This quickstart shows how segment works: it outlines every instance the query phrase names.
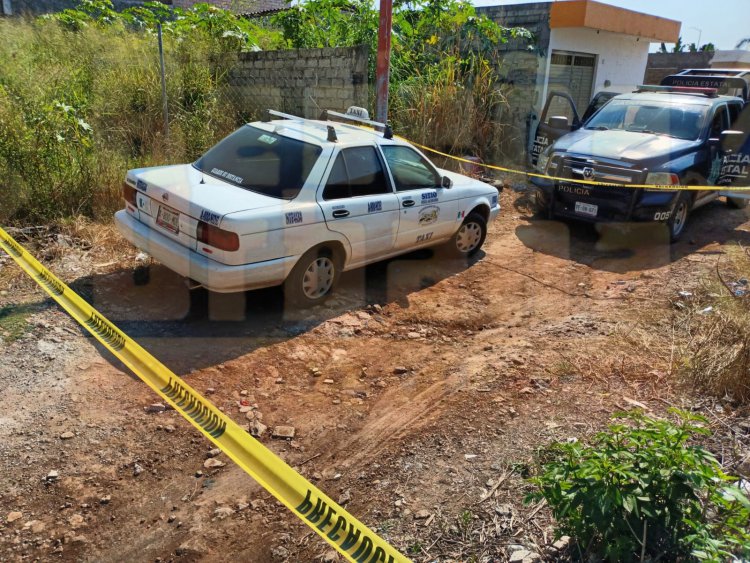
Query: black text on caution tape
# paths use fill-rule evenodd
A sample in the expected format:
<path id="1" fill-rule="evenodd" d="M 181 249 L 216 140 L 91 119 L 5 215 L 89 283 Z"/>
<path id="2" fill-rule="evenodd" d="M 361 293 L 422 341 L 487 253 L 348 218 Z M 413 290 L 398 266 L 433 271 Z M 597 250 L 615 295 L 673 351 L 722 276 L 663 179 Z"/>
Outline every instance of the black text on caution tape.
<path id="1" fill-rule="evenodd" d="M 378 546 L 373 550 L 374 545 L 372 540 L 367 534 L 362 532 L 354 523 L 348 522 L 343 515 L 339 515 L 335 509 L 327 504 L 322 498 L 315 497 L 313 492 L 308 489 L 304 500 L 296 509 L 300 514 L 317 527 L 319 531 L 325 534 L 329 540 L 338 544 L 343 551 L 349 552 L 355 550 L 349 555 L 358 563 L 391 563 L 395 561 L 392 555 L 386 556 L 384 549 Z"/>

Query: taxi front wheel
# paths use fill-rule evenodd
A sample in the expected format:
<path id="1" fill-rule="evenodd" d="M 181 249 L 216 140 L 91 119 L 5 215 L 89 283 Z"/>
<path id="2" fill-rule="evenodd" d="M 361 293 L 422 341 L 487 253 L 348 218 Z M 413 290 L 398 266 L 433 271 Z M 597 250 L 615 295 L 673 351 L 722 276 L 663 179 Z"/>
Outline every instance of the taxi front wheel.
<path id="1" fill-rule="evenodd" d="M 482 246 L 485 240 L 487 232 L 487 225 L 486 221 L 482 215 L 476 212 L 472 212 L 466 218 L 449 243 L 449 249 L 453 255 L 464 257 L 470 257 L 476 254 Z"/>
<path id="2" fill-rule="evenodd" d="M 321 303 L 328 297 L 336 285 L 341 272 L 341 261 L 334 251 L 326 247 L 318 247 L 309 250 L 302 256 L 292 270 L 284 284 L 284 290 L 286 302 L 300 307 L 311 307 Z"/>

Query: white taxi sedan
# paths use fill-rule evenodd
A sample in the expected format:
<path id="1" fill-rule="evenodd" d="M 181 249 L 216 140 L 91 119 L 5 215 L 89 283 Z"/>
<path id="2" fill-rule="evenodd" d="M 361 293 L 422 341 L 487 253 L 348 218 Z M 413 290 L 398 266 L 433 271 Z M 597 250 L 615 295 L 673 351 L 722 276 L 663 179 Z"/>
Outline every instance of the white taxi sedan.
<path id="1" fill-rule="evenodd" d="M 123 189 L 125 208 L 114 215 L 117 227 L 128 241 L 172 270 L 214 292 L 235 292 L 284 284 L 287 299 L 306 307 L 322 302 L 333 289 L 341 272 L 424 247 L 445 243 L 458 256 L 472 256 L 484 243 L 488 224 L 499 212 L 497 188 L 466 176 L 439 169 L 409 143 L 394 138 L 387 127 L 384 133 L 350 124 L 298 118 L 277 112 L 268 112 L 286 119 L 249 123 L 228 136 L 191 164 L 136 169 L 128 171 Z"/>

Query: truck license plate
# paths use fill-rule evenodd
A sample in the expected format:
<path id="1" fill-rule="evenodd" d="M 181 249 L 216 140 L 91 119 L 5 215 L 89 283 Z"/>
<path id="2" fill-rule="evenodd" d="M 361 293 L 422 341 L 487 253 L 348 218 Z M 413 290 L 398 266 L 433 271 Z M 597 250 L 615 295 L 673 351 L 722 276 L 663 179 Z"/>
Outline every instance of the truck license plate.
<path id="1" fill-rule="evenodd" d="M 576 213 L 593 217 L 596 217 L 598 210 L 598 205 L 589 204 L 581 202 L 575 202 L 575 211 Z"/>
<path id="2" fill-rule="evenodd" d="M 158 225 L 175 234 L 179 234 L 179 212 L 165 206 L 161 205 L 158 210 L 156 222 Z"/>

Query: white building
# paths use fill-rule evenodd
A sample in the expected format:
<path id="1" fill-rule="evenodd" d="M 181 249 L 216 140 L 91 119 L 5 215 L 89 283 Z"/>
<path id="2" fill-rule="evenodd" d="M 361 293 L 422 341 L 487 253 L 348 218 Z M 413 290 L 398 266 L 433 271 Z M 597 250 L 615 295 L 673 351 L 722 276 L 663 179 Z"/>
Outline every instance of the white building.
<path id="1" fill-rule="evenodd" d="M 523 41 L 515 40 L 499 47 L 504 51 L 501 72 L 506 82 L 514 85 L 509 102 L 511 106 L 511 121 L 519 130 L 519 141 L 523 140 L 528 148 L 529 132 L 536 128 L 536 122 L 549 92 L 562 91 L 571 96 L 582 114 L 594 94 L 601 91 L 625 92 L 642 83 L 647 64 L 649 48 L 652 42 L 675 43 L 680 35 L 681 22 L 629 10 L 590 0 L 568 0 L 555 2 L 525 3 L 477 8 L 478 12 L 506 27 L 525 27 L 535 35 L 532 49 Z"/>

